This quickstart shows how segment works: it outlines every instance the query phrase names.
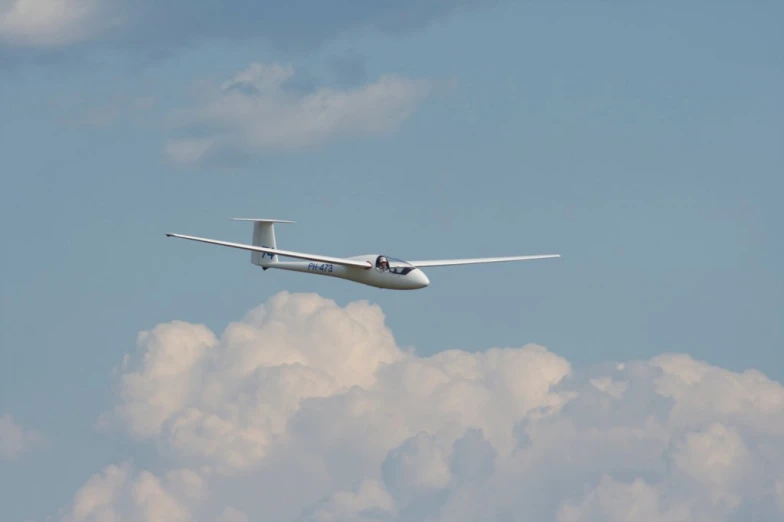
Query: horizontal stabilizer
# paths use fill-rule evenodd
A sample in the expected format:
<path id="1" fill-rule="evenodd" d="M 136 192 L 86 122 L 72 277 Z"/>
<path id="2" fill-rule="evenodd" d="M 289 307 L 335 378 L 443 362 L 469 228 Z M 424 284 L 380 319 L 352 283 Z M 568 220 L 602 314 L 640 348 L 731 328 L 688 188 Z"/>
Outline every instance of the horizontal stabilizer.
<path id="1" fill-rule="evenodd" d="M 251 218 L 231 218 L 232 220 L 239 221 L 246 221 L 264 223 L 296 223 L 296 221 L 285 220 L 277 219 Z"/>
<path id="2" fill-rule="evenodd" d="M 431 260 L 415 261 L 409 261 L 410 264 L 416 267 L 425 267 L 446 266 L 489 263 L 515 261 L 531 260 L 553 258 L 559 258 L 560 254 L 553 254 L 551 255 L 533 255 L 523 256 L 501 257 L 480 258 L 458 259 Z"/>
<path id="3" fill-rule="evenodd" d="M 367 261 L 360 261 L 356 260 L 296 252 L 236 243 L 170 233 L 166 233 L 166 237 L 175 237 L 233 248 L 256 252 L 260 252 L 269 254 L 302 259 L 323 263 L 328 263 L 347 266 L 352 266 L 367 269 L 372 267 L 371 263 Z"/>

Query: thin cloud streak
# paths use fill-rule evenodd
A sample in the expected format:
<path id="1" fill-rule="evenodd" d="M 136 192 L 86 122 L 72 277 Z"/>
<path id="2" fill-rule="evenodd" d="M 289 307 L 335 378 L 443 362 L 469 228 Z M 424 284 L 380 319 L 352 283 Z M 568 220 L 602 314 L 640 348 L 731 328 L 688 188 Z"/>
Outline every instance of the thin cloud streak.
<path id="1" fill-rule="evenodd" d="M 177 164 L 192 165 L 269 153 L 288 152 L 320 145 L 334 140 L 385 135 L 399 128 L 431 91 L 430 82 L 391 75 L 382 76 L 375 82 L 344 89 L 323 86 L 304 92 L 287 88 L 287 83 L 294 75 L 293 66 L 269 65 L 254 63 L 215 89 L 201 106 L 172 112 L 169 116 L 174 132 L 182 136 L 170 139 L 165 148 L 168 157 Z"/>
<path id="2" fill-rule="evenodd" d="M 435 21 L 447 19 L 458 11 L 490 7 L 497 2 L 485 0 L 449 0 L 424 4 L 413 0 L 400 0 L 396 2 L 322 2 L 315 0 L 280 2 L 269 0 L 250 2 L 238 0 L 6 0 L 0 6 L 0 47 L 46 51 L 70 49 L 80 54 L 92 50 L 113 50 L 163 52 L 215 40 L 261 40 L 278 51 L 296 53 L 313 51 L 337 36 L 346 33 L 359 33 L 371 29 L 393 34 L 403 34 L 422 29 Z"/>

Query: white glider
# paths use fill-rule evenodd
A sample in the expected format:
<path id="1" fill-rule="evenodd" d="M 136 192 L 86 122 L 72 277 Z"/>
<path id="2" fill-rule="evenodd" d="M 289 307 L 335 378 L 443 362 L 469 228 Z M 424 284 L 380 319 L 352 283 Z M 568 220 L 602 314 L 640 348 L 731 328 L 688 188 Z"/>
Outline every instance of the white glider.
<path id="1" fill-rule="evenodd" d="M 251 251 L 251 263 L 265 270 L 271 268 L 336 277 L 379 288 L 402 290 L 422 289 L 430 285 L 429 279 L 420 268 L 461 265 L 558 258 L 558 254 L 435 260 L 405 261 L 383 255 L 373 254 L 342 258 L 277 249 L 274 226 L 275 223 L 294 223 L 294 221 L 273 219 L 231 218 L 237 221 L 249 221 L 254 223 L 252 245 L 243 244 L 171 233 L 167 233 L 166 237 L 174 237 L 227 247 Z M 279 256 L 309 261 L 280 261 Z"/>

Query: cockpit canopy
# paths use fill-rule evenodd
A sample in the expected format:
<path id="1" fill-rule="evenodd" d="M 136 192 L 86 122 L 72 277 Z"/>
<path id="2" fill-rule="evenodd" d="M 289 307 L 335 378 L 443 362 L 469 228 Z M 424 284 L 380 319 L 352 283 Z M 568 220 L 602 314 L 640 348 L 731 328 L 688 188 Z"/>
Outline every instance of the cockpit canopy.
<path id="1" fill-rule="evenodd" d="M 402 260 L 382 255 L 379 255 L 376 260 L 376 269 L 400 275 L 406 275 L 416 267 Z"/>

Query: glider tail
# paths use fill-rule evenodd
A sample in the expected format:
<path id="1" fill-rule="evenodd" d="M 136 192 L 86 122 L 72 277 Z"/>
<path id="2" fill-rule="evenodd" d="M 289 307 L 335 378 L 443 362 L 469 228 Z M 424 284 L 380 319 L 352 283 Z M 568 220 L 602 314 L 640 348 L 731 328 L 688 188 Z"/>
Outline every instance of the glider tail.
<path id="1" fill-rule="evenodd" d="M 294 223 L 294 221 L 271 219 L 239 218 L 231 218 L 237 221 L 249 221 L 253 222 L 253 228 L 252 245 L 266 248 L 277 249 L 274 225 L 276 223 Z M 265 270 L 278 262 L 278 256 L 268 253 L 253 251 L 251 254 L 251 263 L 261 267 Z"/>

